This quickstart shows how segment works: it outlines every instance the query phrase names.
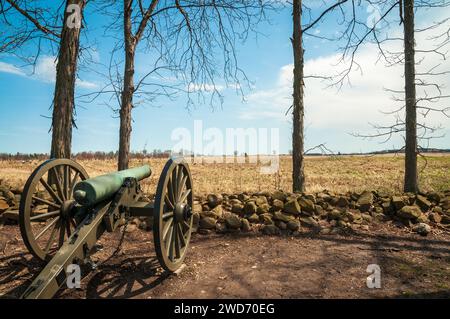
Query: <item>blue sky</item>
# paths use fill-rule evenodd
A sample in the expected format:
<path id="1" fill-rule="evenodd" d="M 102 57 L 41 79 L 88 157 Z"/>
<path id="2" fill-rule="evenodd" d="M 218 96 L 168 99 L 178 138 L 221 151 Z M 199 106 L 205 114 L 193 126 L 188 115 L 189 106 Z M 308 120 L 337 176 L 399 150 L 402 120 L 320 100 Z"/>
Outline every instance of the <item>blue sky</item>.
<path id="1" fill-rule="evenodd" d="M 290 39 L 292 32 L 290 8 L 270 14 L 271 23 L 261 23 L 258 28 L 259 37 L 251 36 L 246 43 L 237 47 L 239 62 L 252 82 L 252 87 L 245 90 L 245 101 L 231 88 L 221 90 L 224 97 L 223 105 L 215 108 L 200 103 L 188 112 L 183 95 L 174 101 L 160 99 L 155 103 L 141 104 L 133 110 L 132 150 L 171 149 L 175 142 L 170 138 L 174 129 L 182 127 L 192 130 L 195 120 L 202 120 L 204 128 L 217 128 L 225 133 L 226 128 L 278 128 L 280 133 L 280 153 L 287 153 L 291 148 L 291 119 L 285 113 L 290 104 L 292 64 L 293 60 Z M 400 136 L 385 144 L 380 144 L 380 140 L 363 140 L 349 134 L 373 132 L 368 122 L 385 123 L 393 120 L 392 116 L 383 115 L 380 111 L 392 109 L 395 104 L 383 89 L 387 86 L 402 88 L 401 68 L 387 68 L 381 63 L 377 63 L 377 53 L 375 48 L 369 45 L 362 47 L 358 60 L 364 71 L 351 73 L 352 85 L 347 85 L 340 89 L 327 88 L 327 84 L 317 80 L 307 80 L 305 92 L 306 110 L 305 128 L 306 134 L 306 149 L 322 143 L 335 152 L 363 152 L 398 147 L 402 144 Z M 50 108 L 54 87 L 54 56 L 41 56 L 35 75 L 12 56 L 0 55 L 0 152 L 21 153 L 48 152 L 50 148 Z M 119 120 L 101 99 L 77 108 L 77 127 L 73 133 L 73 152 L 88 151 L 114 151 L 118 149 L 118 134 Z M 306 72 L 311 74 L 334 73 L 338 71 L 333 65 L 337 57 L 337 45 L 307 37 L 305 41 L 306 57 Z M 98 14 L 86 14 L 87 31 L 91 32 L 89 39 L 95 43 L 93 54 L 98 63 L 108 63 L 113 40 L 100 34 L 102 19 Z M 104 81 L 92 70 L 83 69 L 79 75 L 76 94 L 83 94 L 102 87 Z M 432 124 L 444 126 L 442 133 L 447 133 L 447 137 L 432 141 L 429 147 L 450 148 L 450 121 L 441 116 L 427 117 Z M 331 34 L 337 30 L 336 22 L 331 15 L 329 21 L 320 25 L 313 31 L 319 34 Z M 418 25 L 425 24 L 431 17 L 450 16 L 450 11 L 418 14 Z M 145 69 L 146 56 L 141 54 L 137 60 L 137 69 Z M 430 65 L 440 62 L 438 57 L 431 57 Z M 441 79 L 446 83 L 450 86 L 448 79 Z M 313 14 L 317 14 L 319 9 L 314 9 Z"/>

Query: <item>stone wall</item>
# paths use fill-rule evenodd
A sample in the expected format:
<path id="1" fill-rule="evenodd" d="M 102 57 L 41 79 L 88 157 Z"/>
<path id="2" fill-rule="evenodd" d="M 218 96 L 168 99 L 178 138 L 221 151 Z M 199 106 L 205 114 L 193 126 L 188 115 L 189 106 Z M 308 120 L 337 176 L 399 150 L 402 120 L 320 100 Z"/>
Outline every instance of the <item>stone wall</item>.
<path id="1" fill-rule="evenodd" d="M 404 227 L 408 227 L 413 231 L 426 236 L 434 227 L 450 230 L 450 191 L 415 194 L 410 193 L 395 195 L 374 191 L 365 191 L 361 193 L 355 193 L 337 194 L 327 191 L 312 194 L 304 193 L 303 194 L 280 191 L 271 192 L 228 194 L 210 194 L 203 198 L 196 198 L 194 205 L 194 230 L 200 234 L 234 232 L 260 231 L 265 234 L 296 233 L 303 227 L 312 229 L 323 234 L 337 232 L 347 229 L 357 229 L 368 230 L 372 222 L 389 222 Z M 13 222 L 17 215 L 9 212 L 18 210 L 22 190 L 0 183 L 0 222 Z M 128 231 L 139 228 L 146 230 L 151 230 L 151 218 L 134 218 Z"/>
<path id="2" fill-rule="evenodd" d="M 450 191 L 439 193 L 390 195 L 385 193 L 373 191 L 366 191 L 359 193 L 336 194 L 326 191 L 313 194 L 304 193 L 296 194 L 280 191 L 270 193 L 263 192 L 254 194 L 243 193 L 239 194 L 211 194 L 204 198 L 199 198 L 194 205 L 195 217 L 194 224 L 197 231 L 201 234 L 216 232 L 260 231 L 265 234 L 293 233 L 298 232 L 301 227 L 311 228 L 321 233 L 331 233 L 346 229 L 369 229 L 369 225 L 374 222 L 390 222 L 403 227 L 408 227 L 413 231 L 425 236 L 431 231 L 433 226 L 450 229 Z"/>

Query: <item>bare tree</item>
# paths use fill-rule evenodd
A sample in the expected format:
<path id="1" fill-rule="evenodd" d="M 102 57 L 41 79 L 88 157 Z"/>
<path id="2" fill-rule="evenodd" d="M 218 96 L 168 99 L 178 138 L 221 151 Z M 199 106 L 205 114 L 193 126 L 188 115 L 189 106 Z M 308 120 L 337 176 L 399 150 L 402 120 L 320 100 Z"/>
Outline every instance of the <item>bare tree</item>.
<path id="1" fill-rule="evenodd" d="M 304 157 L 304 85 L 303 81 L 304 75 L 304 57 L 303 42 L 302 19 L 302 0 L 293 0 L 293 34 L 292 43 L 294 56 L 293 99 L 293 133 L 292 137 L 293 145 L 293 152 L 292 157 L 293 163 L 293 192 L 301 192 L 305 190 Z"/>
<path id="2" fill-rule="evenodd" d="M 415 49 L 414 26 L 414 0 L 403 0 L 404 9 L 403 7 L 404 17 L 403 16 L 404 33 L 405 75 L 405 108 L 406 112 L 405 121 L 405 170 L 404 191 L 417 193 L 419 189 L 418 186 L 417 161 L 417 128 L 416 97 L 415 64 Z"/>
<path id="3" fill-rule="evenodd" d="M 149 6 L 145 12 L 143 12 L 137 31 L 133 34 L 132 25 L 132 20 L 133 0 L 124 0 L 123 17 L 124 15 L 124 39 L 125 59 L 123 85 L 123 89 L 121 95 L 120 120 L 119 145 L 119 149 L 118 170 L 122 170 L 128 168 L 131 136 L 131 111 L 133 106 L 134 80 L 135 67 L 134 66 L 136 50 L 137 45 L 141 39 L 144 31 L 151 16 L 155 9 L 158 2 L 157 0 L 152 0 Z"/>
<path id="4" fill-rule="evenodd" d="M 186 107 L 190 108 L 195 102 L 208 103 L 213 107 L 224 100 L 220 90 L 224 87 L 232 87 L 242 94 L 242 85 L 248 84 L 246 75 L 239 66 L 235 48 L 237 43 L 245 41 L 250 32 L 255 31 L 254 27 L 260 20 L 265 18 L 265 11 L 274 7 L 271 1 L 261 0 L 208 0 L 204 1 L 160 0 L 147 1 L 131 0 L 123 0 L 122 21 L 111 10 L 115 3 L 110 1 L 104 1 L 101 9 L 113 17 L 113 23 L 108 27 L 112 31 L 123 30 L 123 38 L 117 38 L 117 44 L 112 55 L 117 55 L 118 50 L 123 50 L 125 54 L 122 73 L 120 69 L 123 62 L 112 57 L 105 76 L 109 79 L 107 84 L 99 91 L 84 95 L 90 101 L 103 94 L 112 95 L 119 107 L 120 123 L 120 136 L 118 170 L 128 168 L 132 125 L 132 110 L 139 104 L 154 105 L 157 98 L 162 96 L 173 99 L 182 95 L 187 101 Z M 137 51 L 149 56 L 145 72 L 136 75 L 134 64 Z"/>
<path id="5" fill-rule="evenodd" d="M 291 107 L 293 115 L 293 126 L 292 141 L 293 145 L 292 158 L 293 171 L 292 175 L 293 179 L 293 192 L 301 192 L 305 191 L 304 154 L 304 115 L 305 111 L 304 98 L 304 81 L 305 77 L 324 78 L 326 77 L 319 75 L 313 75 L 305 76 L 304 71 L 304 57 L 303 34 L 307 34 L 308 30 L 312 29 L 318 24 L 331 12 L 348 0 L 338 0 L 330 6 L 323 9 L 317 18 L 313 18 L 310 14 L 308 23 L 302 25 L 302 16 L 306 10 L 309 14 L 311 9 L 301 0 L 294 0 L 292 4 L 293 10 L 293 35 L 291 39 L 293 50 L 294 61 L 293 80 L 293 103 Z"/>
<path id="6" fill-rule="evenodd" d="M 59 47 L 58 60 L 56 68 L 56 78 L 53 105 L 52 128 L 52 140 L 50 158 L 71 158 L 72 133 L 72 126 L 75 124 L 73 116 L 75 108 L 75 99 L 74 95 L 77 70 L 77 64 L 79 52 L 82 14 L 87 0 L 67 0 L 64 12 L 64 17 L 61 36 Z M 70 6 L 76 6 L 78 11 L 72 12 L 69 10 Z M 69 21 L 69 19 L 74 19 L 79 21 Z"/>
<path id="7" fill-rule="evenodd" d="M 52 48 L 57 47 L 58 55 L 56 70 L 56 78 L 53 102 L 52 131 L 52 137 L 50 158 L 70 158 L 71 154 L 72 128 L 74 124 L 74 94 L 79 50 L 81 23 L 83 11 L 87 0 L 73 0 L 61 1 L 58 8 L 45 7 L 37 1 L 1 0 L 0 5 L 1 17 L 7 31 L 0 38 L 0 52 L 11 53 L 23 59 L 28 63 L 35 65 L 42 51 L 48 47 Z M 30 47 L 36 52 L 34 56 L 20 51 Z M 62 22 L 58 15 L 63 8 L 63 17 Z"/>
<path id="8" fill-rule="evenodd" d="M 33 64 L 40 55 L 46 44 L 52 46 L 59 43 L 60 36 L 60 29 L 57 27 L 58 23 L 58 14 L 50 8 L 43 6 L 36 1 L 10 0 L 0 0 L 0 18 L 2 30 L 0 38 L 0 52 L 10 54 L 18 57 L 27 63 Z M 33 50 L 26 50 L 30 45 Z"/>
<path id="9" fill-rule="evenodd" d="M 437 108 L 430 105 L 436 101 L 440 101 L 446 98 L 441 89 L 441 85 L 423 79 L 433 75 L 427 71 L 419 73 L 419 78 L 417 77 L 416 67 L 420 67 L 423 57 L 417 61 L 416 57 L 417 53 L 429 53 L 441 55 L 444 60 L 446 57 L 446 53 L 443 49 L 448 43 L 449 33 L 442 43 L 438 43 L 437 48 L 428 52 L 420 49 L 416 50 L 416 45 L 415 34 L 422 31 L 415 29 L 415 10 L 437 7 L 445 7 L 450 5 L 450 2 L 442 1 L 424 1 L 404 0 L 390 3 L 389 6 L 398 5 L 399 11 L 400 23 L 403 24 L 403 52 L 387 52 L 383 50 L 383 42 L 393 40 L 388 37 L 382 40 L 374 36 L 382 55 L 394 65 L 400 63 L 404 64 L 404 90 L 396 92 L 404 96 L 396 100 L 404 104 L 395 112 L 397 119 L 395 124 L 388 126 L 376 126 L 378 131 L 374 136 L 388 136 L 388 140 L 393 133 L 404 132 L 404 138 L 405 144 L 404 148 L 405 156 L 404 191 L 417 193 L 419 190 L 417 158 L 420 152 L 419 140 L 428 141 L 432 138 L 437 137 L 433 134 L 438 128 L 429 126 L 425 123 L 418 123 L 417 118 L 417 114 L 419 110 L 423 110 L 424 120 L 429 112 L 439 112 L 447 116 L 446 111 L 448 107 Z M 417 97 L 416 91 L 418 86 L 433 88 L 437 89 L 438 94 L 429 96 L 427 88 L 422 92 L 422 96 Z M 431 26 L 425 29 L 434 28 L 444 23 L 447 19 L 443 21 L 435 22 Z M 404 121 L 399 114 L 399 111 L 404 111 Z M 387 20 L 387 14 L 383 19 Z"/>
<path id="10" fill-rule="evenodd" d="M 375 134 L 353 134 L 364 138 L 384 137 L 387 142 L 395 134 L 404 133 L 405 146 L 401 150 L 405 151 L 405 167 L 404 192 L 419 192 L 417 161 L 417 157 L 420 153 L 419 141 L 429 142 L 431 138 L 440 137 L 433 134 L 439 129 L 417 121 L 418 111 L 425 118 L 429 113 L 438 112 L 448 117 L 449 106 L 436 107 L 433 103 L 440 102 L 449 97 L 443 90 L 442 84 L 430 82 L 430 77 L 447 74 L 450 70 L 440 70 L 439 63 L 430 70 L 416 72 L 416 69 L 421 66 L 424 58 L 417 59 L 417 54 L 434 54 L 445 60 L 447 56 L 446 48 L 450 43 L 449 39 L 450 35 L 448 28 L 430 39 L 435 41 L 435 47 L 431 49 L 416 49 L 415 34 L 436 29 L 449 24 L 450 18 L 445 18 L 440 21 L 433 21 L 429 26 L 422 29 L 415 29 L 415 11 L 446 8 L 450 7 L 450 1 L 444 0 L 372 0 L 358 1 L 342 0 L 329 8 L 340 13 L 341 17 L 338 24 L 342 29 L 339 36 L 328 37 L 307 32 L 308 36 L 344 43 L 340 48 L 342 52 L 341 62 L 347 66 L 334 77 L 333 85 L 340 87 L 349 79 L 351 71 L 362 69 L 357 60 L 357 53 L 363 44 L 375 44 L 379 52 L 379 59 L 384 60 L 387 66 L 404 65 L 404 90 L 387 89 L 387 91 L 401 95 L 401 98 L 395 98 L 396 102 L 402 103 L 401 107 L 387 113 L 396 115 L 396 123 L 389 125 L 373 125 L 376 130 Z M 369 6 L 377 8 L 377 14 L 369 24 L 366 10 L 360 10 L 360 6 Z M 402 41 L 403 49 L 400 53 L 385 48 L 396 41 Z M 402 36 L 393 36 L 396 29 L 393 22 L 397 20 L 403 25 Z M 424 88 L 421 95 L 417 97 L 417 87 Z M 320 15 L 317 20 L 323 20 L 324 15 Z M 438 93 L 429 93 L 433 89 Z"/>

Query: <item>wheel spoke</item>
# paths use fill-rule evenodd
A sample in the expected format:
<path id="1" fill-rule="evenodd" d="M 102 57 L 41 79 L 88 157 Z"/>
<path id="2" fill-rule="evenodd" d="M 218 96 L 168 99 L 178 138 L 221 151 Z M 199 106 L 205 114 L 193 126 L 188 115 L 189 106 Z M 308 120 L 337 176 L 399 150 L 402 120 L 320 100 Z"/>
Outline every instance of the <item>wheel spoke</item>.
<path id="1" fill-rule="evenodd" d="M 166 242 L 166 239 L 168 232 L 171 228 L 172 223 L 173 225 L 173 220 L 171 220 L 167 222 L 164 226 L 163 233 L 162 231 L 163 235 L 162 237 L 164 242 L 165 240 Z"/>
<path id="2" fill-rule="evenodd" d="M 39 220 L 44 219 L 42 218 L 47 218 L 55 216 L 60 214 L 60 213 L 59 209 L 58 211 L 54 211 L 46 213 L 34 215 L 35 216 L 30 217 L 30 221 Z"/>
<path id="3" fill-rule="evenodd" d="M 180 196 L 178 199 L 181 203 L 183 201 L 180 201 L 181 194 L 182 194 L 185 188 L 187 179 L 188 177 L 189 176 L 185 175 L 182 180 L 180 184 L 179 192 Z"/>
<path id="4" fill-rule="evenodd" d="M 169 244 L 167 246 L 167 253 L 169 257 L 169 259 L 173 261 L 173 243 L 174 231 L 174 227 L 170 227 Z"/>
<path id="5" fill-rule="evenodd" d="M 59 242 L 59 246 L 60 248 L 63 244 L 64 243 L 65 229 L 62 218 L 60 223 Z"/>
<path id="6" fill-rule="evenodd" d="M 41 204 L 42 204 L 54 207 L 54 208 L 58 209 L 62 208 L 60 207 L 62 206 L 55 203 L 44 199 L 36 196 L 32 196 L 32 199 Z"/>
<path id="7" fill-rule="evenodd" d="M 77 180 L 78 180 L 79 176 L 79 172 L 77 171 L 75 171 L 75 173 L 71 181 L 69 189 L 69 195 L 72 196 L 72 192 Z"/>
<path id="8" fill-rule="evenodd" d="M 64 203 L 63 202 L 55 192 L 42 177 L 40 180 L 41 183 L 54 200 L 60 204 Z"/>
<path id="9" fill-rule="evenodd" d="M 60 217 L 58 216 L 42 229 L 40 233 L 37 235 L 35 237 L 36 240 L 40 238 L 46 231 L 60 219 Z"/>
<path id="10" fill-rule="evenodd" d="M 66 165 L 64 167 L 63 185 L 64 194 L 66 201 L 69 197 L 69 190 L 70 172 L 70 166 Z"/>
<path id="11" fill-rule="evenodd" d="M 175 204 L 176 202 L 173 191 L 172 180 L 172 176 L 170 176 L 169 179 L 167 186 L 168 194 L 169 199 L 171 203 Z"/>
<path id="12" fill-rule="evenodd" d="M 162 218 L 163 220 L 173 217 L 174 213 L 173 211 L 169 211 L 171 212 L 164 213 L 162 216 Z"/>
<path id="13" fill-rule="evenodd" d="M 175 167 L 172 171 L 171 175 L 172 177 L 172 190 L 174 198 L 174 201 L 176 204 L 178 195 L 177 188 L 178 181 L 177 179 L 177 175 L 178 167 Z"/>
<path id="14" fill-rule="evenodd" d="M 174 204 L 171 202 L 167 193 L 165 193 L 164 198 L 165 204 L 170 207 L 171 210 L 175 209 L 174 208 Z"/>
<path id="15" fill-rule="evenodd" d="M 181 244 L 181 248 L 182 248 L 186 246 L 186 244 L 181 224 L 177 224 L 178 228 L 179 240 Z"/>
<path id="16" fill-rule="evenodd" d="M 183 185 L 183 181 L 185 176 L 184 177 L 182 166 L 179 166 L 177 178 L 177 201 L 179 201 L 180 197 L 181 197 Z"/>
<path id="17" fill-rule="evenodd" d="M 184 220 L 182 224 L 185 228 L 185 231 L 187 231 L 183 233 L 185 234 L 191 227 L 189 223 L 185 221 Z"/>
<path id="18" fill-rule="evenodd" d="M 172 201 L 175 205 L 177 203 L 177 199 L 176 182 L 176 170 L 173 170 L 172 173 L 171 183 L 172 197 Z"/>
<path id="19" fill-rule="evenodd" d="M 191 193 L 191 189 L 187 189 L 183 194 L 179 202 L 182 203 L 186 200 L 188 195 Z"/>
<path id="20" fill-rule="evenodd" d="M 57 226 L 56 223 L 52 230 L 51 234 L 44 250 L 47 255 L 49 251 L 50 247 L 51 248 L 53 241 L 54 243 L 55 236 L 56 234 Z"/>
<path id="21" fill-rule="evenodd" d="M 59 173 L 58 166 L 54 166 L 56 167 L 53 167 L 53 171 L 56 179 L 56 186 L 59 194 L 63 201 L 67 199 L 66 198 L 63 191 L 63 188 L 61 180 Z"/>
<path id="22" fill-rule="evenodd" d="M 180 251 L 179 234 L 179 225 L 177 222 L 174 226 L 175 235 L 174 237 L 175 255 L 176 258 L 180 258 Z"/>

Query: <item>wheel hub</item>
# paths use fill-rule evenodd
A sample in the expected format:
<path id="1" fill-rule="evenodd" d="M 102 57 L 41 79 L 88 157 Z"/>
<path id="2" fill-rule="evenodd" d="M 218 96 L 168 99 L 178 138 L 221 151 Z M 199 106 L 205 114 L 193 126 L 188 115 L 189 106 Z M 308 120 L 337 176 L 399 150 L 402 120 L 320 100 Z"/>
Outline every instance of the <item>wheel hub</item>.
<path id="1" fill-rule="evenodd" d="M 192 215 L 192 210 L 189 204 L 180 203 L 175 205 L 174 217 L 176 221 L 187 221 Z"/>
<path id="2" fill-rule="evenodd" d="M 71 212 L 76 203 L 75 200 L 65 200 L 61 206 L 60 214 L 61 218 L 66 219 L 72 216 Z"/>

